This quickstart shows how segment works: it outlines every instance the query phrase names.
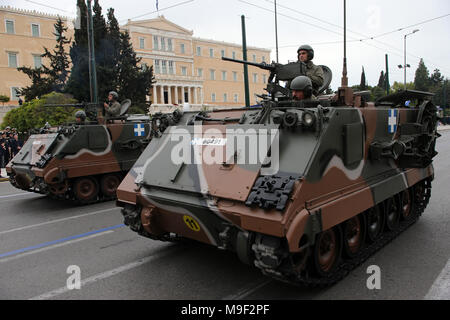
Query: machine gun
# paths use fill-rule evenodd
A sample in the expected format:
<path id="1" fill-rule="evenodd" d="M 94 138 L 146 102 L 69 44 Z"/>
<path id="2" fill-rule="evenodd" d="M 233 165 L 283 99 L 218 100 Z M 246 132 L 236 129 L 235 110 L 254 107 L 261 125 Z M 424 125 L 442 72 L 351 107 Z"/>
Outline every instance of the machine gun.
<path id="1" fill-rule="evenodd" d="M 289 83 L 298 76 L 306 75 L 306 64 L 300 61 L 283 64 L 273 62 L 270 64 L 264 63 L 266 62 L 258 63 L 224 57 L 222 57 L 222 60 L 234 62 L 258 67 L 262 69 L 270 71 L 270 75 L 268 79 L 266 91 L 268 91 L 273 100 L 279 92 L 286 97 L 290 97 Z M 332 77 L 332 73 L 330 69 L 323 65 L 320 66 L 324 72 L 324 83 L 314 94 L 320 94 L 328 87 L 331 82 Z M 288 83 L 287 87 L 282 87 L 279 83 L 279 81 L 287 81 Z"/>

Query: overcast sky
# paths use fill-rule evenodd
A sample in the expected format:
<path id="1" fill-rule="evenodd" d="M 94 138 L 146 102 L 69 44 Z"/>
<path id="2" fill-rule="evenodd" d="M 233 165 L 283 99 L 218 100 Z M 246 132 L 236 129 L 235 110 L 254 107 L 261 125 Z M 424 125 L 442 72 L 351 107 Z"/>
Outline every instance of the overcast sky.
<path id="1" fill-rule="evenodd" d="M 450 78 L 450 0 L 366 0 L 347 0 L 347 56 L 349 85 L 359 84 L 363 65 L 369 85 L 376 85 L 381 71 L 385 69 L 385 53 L 389 56 L 390 85 L 395 81 L 403 82 L 403 71 L 396 66 L 403 63 L 403 36 L 419 28 L 419 32 L 407 36 L 407 63 L 411 65 L 407 72 L 407 81 L 413 81 L 415 71 L 421 57 L 431 74 L 437 67 L 444 76 Z M 158 14 L 179 25 L 194 32 L 194 37 L 224 41 L 240 44 L 242 40 L 240 15 L 246 15 L 247 45 L 272 49 L 271 59 L 276 60 L 275 39 L 274 0 L 158 0 L 159 13 L 156 12 L 156 0 L 99 0 L 105 16 L 108 8 L 113 7 L 117 18 L 122 25 L 129 19 L 141 20 L 155 18 Z M 284 63 L 296 59 L 297 48 L 302 44 L 310 44 L 315 50 L 314 63 L 328 65 L 333 72 L 332 89 L 339 87 L 342 71 L 343 49 L 343 0 L 277 0 L 278 26 L 279 62 Z M 0 0 L 0 4 L 74 17 L 76 0 Z"/>

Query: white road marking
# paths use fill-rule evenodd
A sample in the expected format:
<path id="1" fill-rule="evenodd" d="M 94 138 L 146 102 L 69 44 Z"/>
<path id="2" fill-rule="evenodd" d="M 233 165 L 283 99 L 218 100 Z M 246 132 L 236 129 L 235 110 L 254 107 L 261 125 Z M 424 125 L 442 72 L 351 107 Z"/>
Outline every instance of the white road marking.
<path id="1" fill-rule="evenodd" d="M 117 207 L 113 207 L 115 208 L 111 208 L 97 211 L 89 213 L 73 216 L 65 218 L 58 219 L 45 222 L 27 226 L 20 227 L 8 230 L 2 231 L 0 231 L 0 235 L 17 231 L 20 231 L 41 226 L 55 223 L 74 219 L 82 217 L 89 216 L 93 215 L 110 211 L 116 209 L 120 209 Z"/>
<path id="2" fill-rule="evenodd" d="M 13 256 L 0 259 L 0 263 L 8 262 L 26 256 L 42 252 L 53 249 L 59 247 L 79 242 L 81 241 L 90 239 L 107 234 L 114 232 L 113 230 L 110 230 L 103 232 L 84 237 L 56 244 L 42 248 L 32 251 L 30 251 L 18 254 Z"/>
<path id="3" fill-rule="evenodd" d="M 250 284 L 242 288 L 236 293 L 222 298 L 222 300 L 241 300 L 248 296 L 262 287 L 273 281 L 270 279 L 263 279 L 262 281 L 260 280 L 256 282 Z"/>
<path id="4" fill-rule="evenodd" d="M 39 194 L 32 192 L 34 193 L 30 192 L 25 192 L 27 193 L 21 193 L 8 195 L 0 196 L 0 199 L 14 197 L 25 195 L 39 195 L 43 196 L 43 194 Z"/>
<path id="5" fill-rule="evenodd" d="M 108 271 L 92 276 L 81 281 L 81 289 L 86 285 L 97 282 L 97 281 L 111 277 L 118 274 L 143 265 L 152 261 L 160 258 L 174 251 L 176 249 L 171 249 L 163 252 L 157 253 L 148 257 L 140 259 L 136 261 L 130 263 Z M 29 299 L 30 300 L 43 300 L 52 298 L 70 291 L 72 291 L 65 286 L 55 290 L 39 295 Z"/>
<path id="6" fill-rule="evenodd" d="M 436 279 L 428 292 L 424 298 L 426 300 L 450 300 L 450 259 L 449 259 L 440 274 Z"/>

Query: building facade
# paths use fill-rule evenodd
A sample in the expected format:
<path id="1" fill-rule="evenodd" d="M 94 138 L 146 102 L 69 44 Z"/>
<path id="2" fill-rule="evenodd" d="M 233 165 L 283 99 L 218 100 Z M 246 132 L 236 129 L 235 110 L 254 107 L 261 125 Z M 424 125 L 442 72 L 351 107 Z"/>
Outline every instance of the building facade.
<path id="1" fill-rule="evenodd" d="M 17 70 L 18 67 L 26 66 L 29 67 L 38 67 L 49 62 L 40 55 L 44 53 L 44 47 L 53 50 L 56 44 L 56 39 L 54 26 L 59 16 L 39 12 L 19 9 L 8 7 L 0 7 L 0 95 L 5 95 L 10 97 L 10 104 L 17 104 L 18 99 L 16 89 L 32 84 L 27 75 Z M 68 28 L 66 38 L 73 38 L 73 25 L 69 19 L 61 16 L 60 18 Z"/>
<path id="2" fill-rule="evenodd" d="M 211 106 L 224 107 L 241 106 L 245 104 L 243 65 L 221 60 L 223 56 L 243 60 L 242 47 L 236 44 L 193 37 L 193 32 L 175 24 L 162 16 L 153 19 L 137 21 L 130 20 L 120 28 L 129 32 L 133 47 L 142 64 L 153 66 L 155 79 L 152 91 L 148 93 L 148 100 L 152 102 L 153 110 L 164 111 L 185 103 L 198 108 Z M 22 66 L 39 66 L 46 63 L 40 56 L 43 52 L 43 47 L 55 48 L 54 24 L 59 17 L 42 13 L 0 6 L 0 94 L 9 95 L 13 102 L 17 100 L 16 89 L 31 84 L 27 76 L 15 68 Z M 251 105 L 256 103 L 255 94 L 262 94 L 269 72 L 250 65 L 248 69 L 250 100 Z M 252 47 L 247 47 L 247 61 L 258 62 L 270 62 L 270 50 Z M 71 20 L 61 16 L 69 29 L 67 37 L 73 39 L 74 30 Z"/>

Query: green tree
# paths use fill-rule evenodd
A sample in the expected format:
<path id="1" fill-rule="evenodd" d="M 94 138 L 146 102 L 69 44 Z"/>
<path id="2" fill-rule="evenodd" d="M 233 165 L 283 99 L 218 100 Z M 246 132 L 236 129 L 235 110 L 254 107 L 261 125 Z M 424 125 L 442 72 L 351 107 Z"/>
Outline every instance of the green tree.
<path id="1" fill-rule="evenodd" d="M 362 91 L 366 90 L 367 86 L 365 73 L 364 68 L 363 66 L 362 68 L 361 79 L 359 89 Z"/>
<path id="2" fill-rule="evenodd" d="M 72 63 L 72 67 L 69 79 L 67 84 L 66 91 L 70 93 L 79 101 L 90 101 L 89 72 L 88 42 L 87 31 L 87 7 L 84 0 L 77 0 L 77 6 L 80 14 L 79 25 L 79 29 L 75 29 L 74 36 L 74 40 L 70 49 L 70 55 Z"/>
<path id="3" fill-rule="evenodd" d="M 64 104 L 75 103 L 75 100 L 61 93 L 52 92 L 52 93 L 42 96 L 41 99 L 35 99 L 26 102 L 21 106 L 10 111 L 5 115 L 2 126 L 3 127 L 9 126 L 14 127 L 23 132 L 27 131 L 33 128 L 39 128 L 44 126 L 46 122 L 53 126 L 57 126 L 69 121 L 74 120 L 74 114 L 75 108 L 71 107 L 45 107 L 44 105 L 48 103 L 57 104 Z"/>
<path id="4" fill-rule="evenodd" d="M 381 71 L 377 86 L 381 88 L 384 88 L 385 87 L 384 83 L 385 85 L 385 78 L 384 71 Z"/>
<path id="5" fill-rule="evenodd" d="M 376 86 L 371 89 L 371 100 L 374 101 L 375 101 L 380 98 L 386 95 L 386 94 L 385 90 L 382 87 Z"/>
<path id="6" fill-rule="evenodd" d="M 150 89 L 154 80 L 153 71 L 153 67 L 147 67 L 145 64 L 140 66 L 141 58 L 138 58 L 131 45 L 129 35 L 127 31 L 121 33 L 120 38 L 120 51 L 118 67 L 119 74 L 118 81 L 118 92 L 121 97 L 130 99 L 136 103 L 141 103 L 146 101 L 146 96 Z"/>
<path id="7" fill-rule="evenodd" d="M 3 105 L 7 102 L 11 101 L 10 100 L 10 98 L 8 96 L 4 95 L 0 95 L 0 103 L 1 101 Z"/>
<path id="8" fill-rule="evenodd" d="M 18 94 L 25 96 L 25 100 L 31 100 L 53 91 L 62 92 L 66 83 L 68 75 L 69 62 L 68 55 L 65 50 L 64 46 L 68 44 L 72 40 L 67 39 L 64 34 L 67 30 L 60 18 L 54 23 L 56 40 L 57 43 L 52 54 L 48 49 L 44 47 L 44 53 L 40 56 L 47 58 L 50 62 L 49 68 L 43 64 L 40 68 L 23 67 L 19 67 L 18 70 L 26 74 L 31 79 L 32 83 L 30 86 L 20 89 Z"/>
<path id="9" fill-rule="evenodd" d="M 427 68 L 424 63 L 423 59 L 420 59 L 420 61 L 418 67 L 415 72 L 415 77 L 414 82 L 415 88 L 416 90 L 425 91 L 429 91 L 431 84 L 429 76 L 429 72 Z"/>
<path id="10" fill-rule="evenodd" d="M 396 92 L 404 90 L 404 83 L 400 82 L 394 81 L 393 85 L 390 88 L 392 92 L 390 93 L 396 93 Z M 414 90 L 414 84 L 413 82 L 409 82 L 406 84 L 407 90 Z"/>

